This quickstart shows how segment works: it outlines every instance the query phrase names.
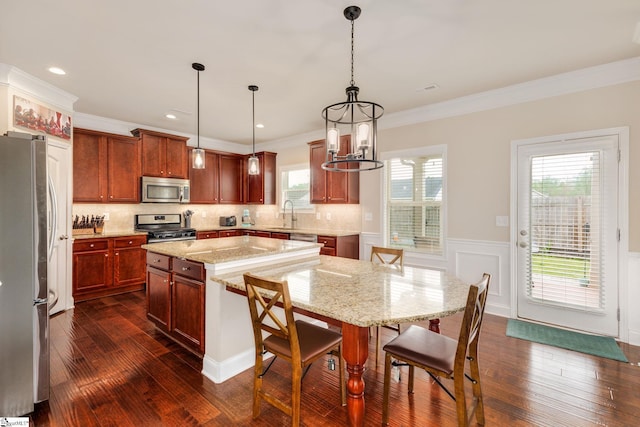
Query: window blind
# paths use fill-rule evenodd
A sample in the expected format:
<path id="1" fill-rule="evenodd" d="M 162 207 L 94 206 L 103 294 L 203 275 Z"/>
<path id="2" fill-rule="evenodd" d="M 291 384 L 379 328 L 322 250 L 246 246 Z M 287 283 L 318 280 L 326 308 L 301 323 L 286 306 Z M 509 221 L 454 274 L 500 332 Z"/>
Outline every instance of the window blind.
<path id="1" fill-rule="evenodd" d="M 599 232 L 606 210 L 602 201 L 602 154 L 598 151 L 531 157 L 530 224 L 530 254 L 527 265 L 529 281 L 528 296 L 539 301 L 587 310 L 598 310 L 604 307 L 605 299 L 604 288 L 600 286 L 603 279 L 603 261 L 606 254 L 601 250 L 602 238 Z"/>
<path id="2" fill-rule="evenodd" d="M 386 173 L 387 179 L 387 240 L 390 245 L 403 247 L 436 254 L 442 254 L 442 223 L 441 212 L 443 192 L 443 160 L 441 154 L 425 156 L 394 158 L 387 161 Z"/>

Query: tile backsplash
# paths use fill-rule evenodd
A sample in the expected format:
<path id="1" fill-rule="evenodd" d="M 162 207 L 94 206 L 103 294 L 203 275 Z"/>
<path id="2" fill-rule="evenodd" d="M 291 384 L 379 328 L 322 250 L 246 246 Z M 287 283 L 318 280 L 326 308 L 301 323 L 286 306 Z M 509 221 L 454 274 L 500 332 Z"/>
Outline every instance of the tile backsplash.
<path id="1" fill-rule="evenodd" d="M 191 204 L 187 205 L 173 204 L 83 204 L 73 204 L 73 215 L 95 215 L 107 215 L 109 219 L 105 221 L 104 232 L 128 232 L 134 229 L 134 215 L 139 214 L 168 214 L 183 213 L 187 210 L 193 211 L 191 226 L 200 230 L 219 226 L 219 216 L 236 216 L 239 227 L 241 224 L 243 209 L 249 209 L 251 217 L 256 226 L 274 227 L 283 225 L 283 216 L 281 207 L 274 205 L 199 205 Z M 315 212 L 295 212 L 297 228 L 323 229 L 357 231 L 361 231 L 361 209 L 359 205 L 315 205 Z M 284 218 L 286 225 L 290 225 L 290 210 L 286 211 Z"/>

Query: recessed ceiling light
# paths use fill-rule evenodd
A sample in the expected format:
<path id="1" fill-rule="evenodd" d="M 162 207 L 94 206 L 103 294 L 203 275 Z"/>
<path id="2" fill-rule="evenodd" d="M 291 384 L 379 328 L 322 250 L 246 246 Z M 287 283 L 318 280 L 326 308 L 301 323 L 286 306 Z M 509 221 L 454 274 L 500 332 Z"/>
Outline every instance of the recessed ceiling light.
<path id="1" fill-rule="evenodd" d="M 66 73 L 64 70 L 58 67 L 51 67 L 47 70 L 54 74 L 59 75 L 65 75 Z"/>
<path id="2" fill-rule="evenodd" d="M 256 124 L 256 128 L 264 128 L 264 125 L 260 123 L 258 124 Z"/>
<path id="3" fill-rule="evenodd" d="M 172 120 L 177 118 L 177 116 L 173 114 L 169 113 L 165 115 L 166 118 L 171 119 L 172 119 Z"/>

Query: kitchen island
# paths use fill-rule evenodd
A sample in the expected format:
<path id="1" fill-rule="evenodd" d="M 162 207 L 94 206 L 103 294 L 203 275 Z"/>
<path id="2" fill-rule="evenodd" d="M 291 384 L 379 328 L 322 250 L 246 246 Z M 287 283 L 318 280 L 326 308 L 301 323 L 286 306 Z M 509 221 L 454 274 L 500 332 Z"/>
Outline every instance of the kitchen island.
<path id="1" fill-rule="evenodd" d="M 257 267 L 281 263 L 294 263 L 318 257 L 321 244 L 310 242 L 282 240 L 249 236 L 239 236 L 219 239 L 191 240 L 176 241 L 146 244 L 141 247 L 147 250 L 146 267 L 147 318 L 153 322 L 160 331 L 204 359 L 203 373 L 219 383 L 252 365 L 253 361 L 252 353 L 246 360 L 237 361 L 238 348 L 244 349 L 245 343 L 244 337 L 238 337 L 238 331 L 244 331 L 246 325 L 250 325 L 246 301 L 229 298 L 224 288 L 210 279 L 216 275 L 231 272 L 244 272 Z M 236 338 L 241 342 L 235 345 Z"/>

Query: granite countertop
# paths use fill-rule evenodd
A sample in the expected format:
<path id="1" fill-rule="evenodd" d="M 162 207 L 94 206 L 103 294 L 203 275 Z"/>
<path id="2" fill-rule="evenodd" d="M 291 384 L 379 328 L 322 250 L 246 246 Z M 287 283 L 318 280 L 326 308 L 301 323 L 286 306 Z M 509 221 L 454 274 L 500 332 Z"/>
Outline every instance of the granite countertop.
<path id="1" fill-rule="evenodd" d="M 278 226 L 260 226 L 256 225 L 248 226 L 244 226 L 241 224 L 234 226 L 221 226 L 199 227 L 196 228 L 197 231 L 204 231 L 237 230 L 235 229 L 246 230 L 265 231 L 274 232 L 308 234 L 337 237 L 342 236 L 359 235 L 360 231 L 311 228 L 300 228 L 296 227 L 294 228 Z"/>
<path id="2" fill-rule="evenodd" d="M 293 305 L 298 308 L 361 327 L 365 327 L 418 321 L 444 317 L 463 310 L 466 302 L 469 285 L 441 271 L 410 267 L 398 268 L 380 265 L 365 261 L 320 255 L 315 259 L 303 262 L 285 263 L 263 267 L 247 268 L 253 274 L 273 280 L 287 280 Z M 246 291 L 242 272 L 236 272 L 211 276 L 210 280 L 237 290 Z"/>
<path id="3" fill-rule="evenodd" d="M 73 235 L 72 238 L 74 240 L 91 239 L 96 238 L 108 238 L 130 236 L 147 236 L 148 233 L 144 232 L 138 232 L 131 230 L 127 231 L 125 230 L 123 231 L 109 231 L 97 234 L 83 234 Z"/>
<path id="4" fill-rule="evenodd" d="M 207 264 L 216 264 L 239 260 L 263 257 L 270 255 L 304 251 L 309 250 L 318 252 L 322 244 L 307 242 L 274 239 L 250 236 L 238 236 L 229 238 L 178 241 L 143 244 L 142 248 L 152 252 L 186 259 Z"/>

